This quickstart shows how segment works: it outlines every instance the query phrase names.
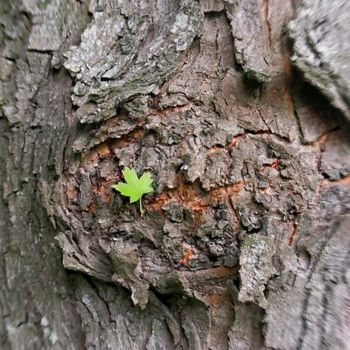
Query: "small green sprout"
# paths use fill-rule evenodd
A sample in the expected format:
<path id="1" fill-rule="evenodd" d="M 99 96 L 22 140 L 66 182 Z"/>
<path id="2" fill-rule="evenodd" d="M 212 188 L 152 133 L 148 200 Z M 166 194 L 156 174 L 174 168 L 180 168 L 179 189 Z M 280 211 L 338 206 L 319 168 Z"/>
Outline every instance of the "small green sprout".
<path id="1" fill-rule="evenodd" d="M 139 200 L 139 205 L 141 216 L 143 216 L 144 212 L 142 205 L 142 201 L 141 199 L 144 194 L 149 193 L 153 191 L 152 184 L 153 180 L 151 174 L 152 173 L 147 172 L 143 173 L 143 175 L 139 178 L 134 168 L 125 167 L 122 171 L 124 178 L 125 182 L 119 182 L 111 187 L 121 193 L 122 195 L 130 198 L 130 203 L 133 203 Z"/>

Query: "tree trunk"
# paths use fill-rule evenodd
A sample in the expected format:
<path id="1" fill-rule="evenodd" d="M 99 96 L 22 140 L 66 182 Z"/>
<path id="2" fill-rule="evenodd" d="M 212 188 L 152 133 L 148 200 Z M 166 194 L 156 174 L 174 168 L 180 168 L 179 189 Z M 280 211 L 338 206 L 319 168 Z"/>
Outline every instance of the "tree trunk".
<path id="1" fill-rule="evenodd" d="M 0 180 L 0 349 L 350 349 L 350 150 L 349 131 L 350 102 L 349 42 L 350 4 L 345 1 L 218 0 L 1 0 L 0 125 L 1 164 Z M 144 197 L 145 215 L 141 216 L 138 207 L 109 187 L 122 180 L 123 166 L 135 168 L 138 174 L 152 172 L 154 192 Z"/>

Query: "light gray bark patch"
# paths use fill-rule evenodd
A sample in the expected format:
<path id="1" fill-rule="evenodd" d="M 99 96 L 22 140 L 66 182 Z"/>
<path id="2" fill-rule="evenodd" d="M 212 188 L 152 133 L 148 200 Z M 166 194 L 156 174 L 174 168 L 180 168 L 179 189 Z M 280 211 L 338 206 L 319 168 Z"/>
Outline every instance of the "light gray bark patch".
<path id="1" fill-rule="evenodd" d="M 342 322 L 344 315 L 349 309 L 348 263 L 349 257 L 349 243 L 348 233 L 350 228 L 349 215 L 350 205 L 349 186 L 343 187 L 327 182 L 323 187 L 322 192 L 314 207 L 303 214 L 298 225 L 296 243 L 296 262 L 289 265 L 285 272 L 268 282 L 268 305 L 265 318 L 266 326 L 265 343 L 267 347 L 283 349 L 318 349 L 321 347 L 347 349 L 349 329 L 348 324 Z"/>
<path id="2" fill-rule="evenodd" d="M 57 23 L 54 19 L 53 21 L 49 22 L 44 25 L 40 24 L 41 25 L 34 25 L 30 36 L 28 48 L 32 50 L 43 51 L 54 51 L 59 49 L 61 43 L 61 39 L 60 35 L 59 28 L 57 28 Z"/>
<path id="3" fill-rule="evenodd" d="M 262 348 L 263 344 L 263 335 L 261 331 L 261 327 L 263 316 L 263 310 L 255 304 L 251 303 L 243 304 L 237 301 L 236 300 L 235 307 L 235 319 L 233 324 L 228 334 L 229 340 L 229 350 L 239 350 L 258 349 Z"/>
<path id="4" fill-rule="evenodd" d="M 253 302 L 265 309 L 267 306 L 267 301 L 264 294 L 268 280 L 277 272 L 274 267 L 272 259 L 274 252 L 273 243 L 272 245 L 273 238 L 261 236 L 261 235 L 254 234 L 246 237 L 241 248 L 240 261 L 240 272 L 241 286 L 239 291 L 238 300 L 241 302 Z"/>
<path id="5" fill-rule="evenodd" d="M 305 249 L 311 256 L 310 265 L 307 283 L 305 287 L 306 297 L 303 303 L 303 330 L 298 345 L 300 349 L 317 349 L 323 344 L 330 348 L 346 348 L 348 343 L 349 325 L 342 322 L 344 315 L 349 310 L 349 286 L 348 282 L 349 268 L 349 237 L 348 233 L 350 228 L 349 214 L 350 210 L 350 195 L 349 186 L 343 187 L 331 183 L 325 186 L 323 194 L 319 200 L 321 205 L 315 208 L 309 215 L 311 219 L 311 228 L 310 221 L 306 220 L 301 223 L 302 234 L 297 243 L 300 250 Z"/>
<path id="6" fill-rule="evenodd" d="M 328 348 L 332 348 L 337 347 L 346 349 L 348 345 L 350 328 L 348 324 L 343 322 L 349 311 L 349 301 L 350 303 L 348 278 L 350 271 L 349 267 L 350 243 L 349 237 L 350 221 L 350 214 L 334 220 L 334 224 L 330 228 L 329 236 L 319 255 L 315 261 L 315 267 L 313 271 L 307 287 L 309 295 L 304 313 L 304 317 L 306 329 L 304 336 L 301 341 L 301 349 L 317 349 L 322 345 Z"/>
<path id="7" fill-rule="evenodd" d="M 268 305 L 264 322 L 266 322 L 265 343 L 267 347 L 286 349 L 296 349 L 298 345 L 301 335 L 303 326 L 302 322 L 303 302 L 305 297 L 304 290 L 307 280 L 306 272 L 302 270 L 294 272 L 290 271 L 281 275 L 274 280 L 269 282 L 268 287 L 269 292 L 268 301 Z"/>
<path id="8" fill-rule="evenodd" d="M 43 2 L 41 6 L 36 6 L 39 4 L 34 4 L 27 1 L 23 4 L 25 11 L 31 15 L 33 26 L 32 26 L 28 42 L 28 49 L 43 52 L 60 50 L 59 49 L 66 37 L 68 28 L 63 24 L 67 14 L 68 8 L 66 1 L 62 0 L 47 0 L 49 1 Z"/>
<path id="9" fill-rule="evenodd" d="M 349 39 L 350 21 L 350 5 L 349 1 L 343 0 L 332 1 L 322 0 L 315 1 L 311 0 L 300 2 L 296 17 L 289 25 L 290 34 L 294 41 L 294 54 L 292 59 L 295 64 L 303 73 L 305 77 L 311 84 L 315 86 L 326 96 L 336 108 L 340 109 L 345 116 L 350 120 L 350 88 L 349 84 L 350 78 L 350 43 Z"/>
<path id="10" fill-rule="evenodd" d="M 150 93 L 175 71 L 185 50 L 190 46 L 194 38 L 199 34 L 203 18 L 199 5 L 196 1 L 182 0 L 178 9 L 174 8 L 162 18 L 167 24 L 159 24 L 158 7 L 154 7 L 153 0 L 146 3 L 140 1 L 138 6 L 130 5 L 127 12 L 123 13 L 119 9 L 121 4 L 111 4 L 112 10 L 106 9 L 102 11 L 94 12 L 94 20 L 83 34 L 80 46 L 71 48 L 66 54 L 68 59 L 65 63 L 65 67 L 77 78 L 72 98 L 74 104 L 80 107 L 75 114 L 82 123 L 89 123 L 107 119 L 114 115 L 119 104 L 138 95 Z M 157 21 L 157 26 L 151 26 L 152 21 Z M 93 100 L 94 104 L 88 103 Z"/>
<path id="11" fill-rule="evenodd" d="M 220 12 L 224 10 L 224 1 L 222 0 L 201 0 L 201 2 L 202 8 L 204 12 Z"/>
<path id="12" fill-rule="evenodd" d="M 268 32 L 263 24 L 262 13 L 262 1 L 258 0 L 252 0 L 246 1 L 245 0 L 232 2 L 226 1 L 226 11 L 230 21 L 234 47 L 234 53 L 237 63 L 241 65 L 246 75 L 250 78 L 262 83 L 269 81 L 270 77 L 269 64 L 270 56 Z"/>

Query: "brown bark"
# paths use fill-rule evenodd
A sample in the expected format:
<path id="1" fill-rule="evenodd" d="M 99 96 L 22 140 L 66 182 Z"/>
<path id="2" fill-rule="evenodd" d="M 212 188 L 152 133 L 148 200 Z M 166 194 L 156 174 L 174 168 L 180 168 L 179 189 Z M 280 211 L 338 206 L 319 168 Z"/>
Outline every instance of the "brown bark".
<path id="1" fill-rule="evenodd" d="M 4 1 L 0 5 L 0 103 L 1 107 L 0 126 L 1 163 L 0 180 L 0 349 L 348 349 L 349 343 L 350 181 L 349 107 L 347 70 L 336 52 L 323 47 L 336 37 L 338 51 L 346 35 L 346 16 L 340 15 L 345 1 L 335 1 L 332 7 L 319 0 L 319 13 L 325 16 L 321 25 L 315 11 L 309 22 L 304 19 L 312 3 L 274 0 L 224 1 L 156 0 Z M 155 192 L 144 197 L 145 215 L 141 217 L 137 208 L 109 187 L 120 179 L 123 166 L 153 173 Z M 322 31 L 333 20 L 336 30 Z M 291 64 L 291 55 L 299 71 Z"/>

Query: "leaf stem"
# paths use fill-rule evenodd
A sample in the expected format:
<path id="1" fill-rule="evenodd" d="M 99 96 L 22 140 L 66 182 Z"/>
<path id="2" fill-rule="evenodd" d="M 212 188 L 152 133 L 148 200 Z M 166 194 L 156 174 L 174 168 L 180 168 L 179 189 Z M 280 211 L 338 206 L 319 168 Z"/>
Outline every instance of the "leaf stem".
<path id="1" fill-rule="evenodd" d="M 142 217 L 143 217 L 144 211 L 142 205 L 142 201 L 140 197 L 139 201 L 139 205 L 141 216 Z"/>

